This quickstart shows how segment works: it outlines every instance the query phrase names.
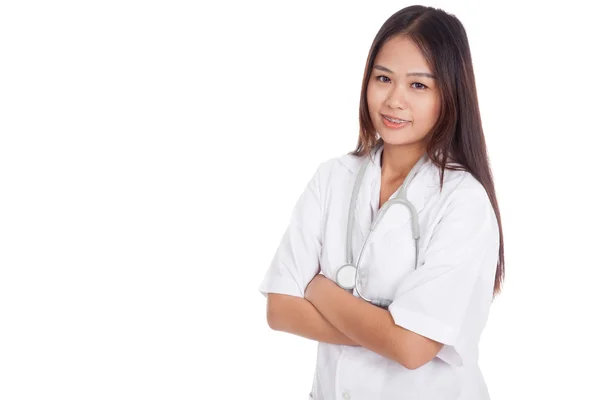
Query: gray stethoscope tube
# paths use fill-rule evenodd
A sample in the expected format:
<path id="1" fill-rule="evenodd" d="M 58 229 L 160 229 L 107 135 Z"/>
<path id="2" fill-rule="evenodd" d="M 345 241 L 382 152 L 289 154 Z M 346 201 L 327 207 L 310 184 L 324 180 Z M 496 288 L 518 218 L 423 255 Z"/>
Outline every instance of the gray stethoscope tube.
<path id="1" fill-rule="evenodd" d="M 388 209 L 392 206 L 398 204 L 405 206 L 409 209 L 411 221 L 412 233 L 415 244 L 415 269 L 418 264 L 419 247 L 418 244 L 420 236 L 418 217 L 417 211 L 413 204 L 408 201 L 406 193 L 408 186 L 412 181 L 417 172 L 426 160 L 428 154 L 424 154 L 413 167 L 404 181 L 395 197 L 388 200 L 377 213 L 360 250 L 356 265 L 353 264 L 352 255 L 352 231 L 354 227 L 354 221 L 356 202 L 359 190 L 361 184 L 369 162 L 369 156 L 364 162 L 360 169 L 355 182 L 350 203 L 347 228 L 346 247 L 346 263 L 339 268 L 336 274 L 336 281 L 339 286 L 347 290 L 351 290 L 355 288 L 359 296 L 364 300 L 382 308 L 386 308 L 391 302 L 384 299 L 379 301 L 368 299 L 361 293 L 360 288 L 359 269 L 362 256 L 371 234 L 376 228 Z"/>

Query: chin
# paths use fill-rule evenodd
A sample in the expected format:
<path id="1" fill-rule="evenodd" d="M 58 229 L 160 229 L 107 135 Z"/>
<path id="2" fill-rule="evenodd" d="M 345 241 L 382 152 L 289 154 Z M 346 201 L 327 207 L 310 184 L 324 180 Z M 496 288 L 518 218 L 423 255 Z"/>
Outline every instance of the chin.
<path id="1" fill-rule="evenodd" d="M 416 138 L 408 132 L 405 131 L 401 132 L 391 132 L 383 130 L 379 130 L 377 131 L 384 142 L 389 145 L 400 146 L 410 146 L 418 144 L 424 139 L 416 136 Z"/>

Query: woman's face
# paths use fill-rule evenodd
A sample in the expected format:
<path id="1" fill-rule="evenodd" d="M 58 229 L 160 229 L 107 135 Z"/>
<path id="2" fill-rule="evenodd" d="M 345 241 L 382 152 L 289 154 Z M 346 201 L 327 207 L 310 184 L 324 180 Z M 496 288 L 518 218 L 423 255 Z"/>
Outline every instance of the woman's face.
<path id="1" fill-rule="evenodd" d="M 425 147 L 426 143 L 425 138 L 438 119 L 440 111 L 440 98 L 436 81 L 425 59 L 416 45 L 409 39 L 403 36 L 395 36 L 388 40 L 381 48 L 376 57 L 367 88 L 367 101 L 370 117 L 376 130 L 386 143 L 394 145 L 403 145 Z"/>

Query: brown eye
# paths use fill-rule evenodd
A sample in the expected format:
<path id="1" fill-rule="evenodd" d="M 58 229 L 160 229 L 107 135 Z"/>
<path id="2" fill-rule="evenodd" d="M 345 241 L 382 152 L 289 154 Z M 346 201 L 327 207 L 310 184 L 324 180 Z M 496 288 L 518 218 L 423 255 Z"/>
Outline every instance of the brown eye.
<path id="1" fill-rule="evenodd" d="M 414 85 L 418 85 L 419 86 L 415 87 L 417 89 L 423 90 L 427 88 L 427 86 L 423 85 L 424 84 L 417 82 L 415 82 L 412 84 L 414 88 L 414 86 Z"/>
<path id="2" fill-rule="evenodd" d="M 390 82 L 390 79 L 388 77 L 384 76 L 377 76 L 376 79 L 381 82 L 386 83 Z"/>

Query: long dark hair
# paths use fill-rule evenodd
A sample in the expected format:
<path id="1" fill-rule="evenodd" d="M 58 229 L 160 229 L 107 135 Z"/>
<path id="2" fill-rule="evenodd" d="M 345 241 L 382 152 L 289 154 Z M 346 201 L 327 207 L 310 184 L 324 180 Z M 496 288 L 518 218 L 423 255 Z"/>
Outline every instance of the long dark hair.
<path id="1" fill-rule="evenodd" d="M 442 187 L 445 169 L 468 171 L 484 186 L 495 212 L 500 232 L 499 254 L 494 287 L 494 296 L 500 293 L 504 277 L 504 251 L 501 219 L 481 121 L 470 49 L 465 29 L 457 17 L 439 9 L 421 6 L 411 6 L 398 11 L 385 22 L 377 34 L 370 49 L 364 72 L 360 98 L 359 119 L 360 129 L 357 147 L 351 154 L 358 156 L 366 155 L 381 142 L 370 118 L 366 94 L 376 56 L 385 42 L 396 35 L 403 35 L 413 41 L 420 49 L 437 79 L 441 97 L 440 117 L 428 135 L 427 153 L 433 163 L 441 169 L 440 183 Z"/>

